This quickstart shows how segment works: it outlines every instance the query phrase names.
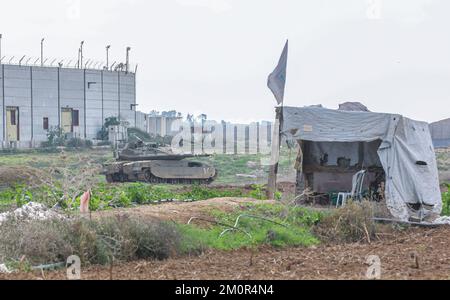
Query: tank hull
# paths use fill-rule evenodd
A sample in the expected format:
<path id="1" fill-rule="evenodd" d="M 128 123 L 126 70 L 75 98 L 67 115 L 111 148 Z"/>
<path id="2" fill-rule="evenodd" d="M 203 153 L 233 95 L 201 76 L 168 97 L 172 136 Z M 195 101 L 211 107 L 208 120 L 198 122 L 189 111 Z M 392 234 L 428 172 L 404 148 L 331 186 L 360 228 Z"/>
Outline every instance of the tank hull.
<path id="1" fill-rule="evenodd" d="M 105 166 L 104 173 L 108 182 L 139 182 L 156 183 L 179 184 L 192 184 L 197 183 L 204 184 L 208 184 L 213 182 L 217 176 L 217 172 L 215 168 L 209 165 L 204 163 L 181 160 L 146 160 L 144 161 L 120 161 Z"/>

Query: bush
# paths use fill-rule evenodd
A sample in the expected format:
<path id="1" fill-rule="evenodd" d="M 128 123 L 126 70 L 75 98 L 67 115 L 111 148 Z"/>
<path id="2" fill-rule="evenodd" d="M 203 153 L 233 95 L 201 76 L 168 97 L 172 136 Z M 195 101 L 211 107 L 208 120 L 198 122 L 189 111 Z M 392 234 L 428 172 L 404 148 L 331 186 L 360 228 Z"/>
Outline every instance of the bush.
<path id="1" fill-rule="evenodd" d="M 5 262 L 9 262 L 20 261 L 24 255 L 28 263 L 32 264 L 36 264 L 56 263 L 65 261 L 73 252 L 72 247 L 67 241 L 70 227 L 66 224 L 58 221 L 28 222 L 22 222 L 15 220 L 10 220 L 2 223 L 0 227 L 0 261 Z"/>
<path id="2" fill-rule="evenodd" d="M 448 186 L 448 191 L 443 193 L 442 196 L 443 204 L 443 208 L 442 215 L 449 216 L 450 216 L 450 183 Z"/>
<path id="3" fill-rule="evenodd" d="M 0 225 L 0 261 L 13 263 L 19 261 L 24 255 L 28 264 L 33 265 L 47 264 L 63 262 L 71 255 L 78 255 L 84 264 L 107 264 L 113 256 L 115 260 L 124 261 L 131 261 L 139 259 L 166 259 L 181 252 L 180 243 L 180 234 L 175 225 L 155 220 L 132 219 L 125 217 L 114 217 L 96 221 L 78 220 L 25 221 L 9 220 Z"/>
<path id="4" fill-rule="evenodd" d="M 110 141 L 102 141 L 98 143 L 97 146 L 101 146 L 99 147 L 104 146 L 110 146 L 112 145 Z"/>
<path id="5" fill-rule="evenodd" d="M 72 138 L 66 142 L 65 145 L 66 147 L 71 148 L 78 148 L 76 149 L 85 148 L 92 148 L 93 144 L 92 141 L 88 140 L 84 140 L 79 138 Z"/>
<path id="6" fill-rule="evenodd" d="M 375 238 L 376 239 L 377 227 L 373 219 L 374 213 L 374 209 L 373 204 L 367 201 L 361 203 L 357 202 L 352 202 L 332 213 L 323 217 L 322 219 L 314 229 L 314 233 L 324 242 L 338 243 L 369 242 Z"/>
<path id="7" fill-rule="evenodd" d="M 66 142 L 66 135 L 65 135 L 60 127 L 51 127 L 47 133 L 47 141 L 42 143 L 41 146 L 43 148 L 52 148 L 64 146 Z"/>
<path id="8" fill-rule="evenodd" d="M 97 137 L 98 140 L 107 141 L 109 140 L 109 127 L 111 126 L 115 126 L 120 125 L 120 121 L 115 117 L 111 117 L 104 120 L 106 121 L 102 127 L 101 131 L 98 132 Z"/>

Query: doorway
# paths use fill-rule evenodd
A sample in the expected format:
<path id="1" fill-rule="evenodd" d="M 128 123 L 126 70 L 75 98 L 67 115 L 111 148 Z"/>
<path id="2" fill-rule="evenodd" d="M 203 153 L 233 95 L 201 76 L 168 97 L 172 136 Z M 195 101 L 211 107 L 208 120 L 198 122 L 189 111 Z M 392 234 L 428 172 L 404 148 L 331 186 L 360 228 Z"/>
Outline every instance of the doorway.
<path id="1" fill-rule="evenodd" d="M 17 142 L 20 140 L 19 127 L 19 108 L 17 107 L 7 107 L 6 110 L 6 121 L 7 141 L 12 142 Z"/>
<path id="2" fill-rule="evenodd" d="M 61 122 L 62 131 L 64 134 L 68 134 L 73 133 L 73 110 L 70 108 L 64 108 L 62 109 Z"/>

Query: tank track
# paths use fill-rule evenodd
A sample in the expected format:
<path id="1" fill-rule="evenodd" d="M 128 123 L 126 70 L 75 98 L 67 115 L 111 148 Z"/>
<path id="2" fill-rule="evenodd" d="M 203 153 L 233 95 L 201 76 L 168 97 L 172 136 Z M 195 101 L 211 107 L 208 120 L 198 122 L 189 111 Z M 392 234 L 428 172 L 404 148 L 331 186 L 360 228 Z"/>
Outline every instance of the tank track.
<path id="1" fill-rule="evenodd" d="M 143 177 L 136 180 L 129 180 L 127 175 L 122 173 L 118 173 L 111 175 L 106 175 L 106 179 L 108 183 L 113 183 L 136 182 L 144 182 L 152 184 L 157 184 L 180 185 L 207 185 L 212 183 L 217 177 L 217 170 L 216 174 L 213 178 L 205 179 L 182 179 L 176 178 L 166 179 L 157 177 L 152 174 L 144 173 Z"/>

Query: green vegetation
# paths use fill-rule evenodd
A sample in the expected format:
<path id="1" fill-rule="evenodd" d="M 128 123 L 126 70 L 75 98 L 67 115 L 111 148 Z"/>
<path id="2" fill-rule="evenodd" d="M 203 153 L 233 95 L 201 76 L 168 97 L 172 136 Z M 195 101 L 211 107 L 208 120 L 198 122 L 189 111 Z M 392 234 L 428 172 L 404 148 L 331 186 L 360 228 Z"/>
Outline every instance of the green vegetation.
<path id="1" fill-rule="evenodd" d="M 372 221 L 373 209 L 369 203 L 352 203 L 332 213 L 322 213 L 299 207 L 271 203 L 243 205 L 231 212 L 215 210 L 209 211 L 204 219 L 193 220 L 190 225 L 121 217 L 88 221 L 76 219 L 47 221 L 33 221 L 23 222 L 11 220 L 0 225 L 0 261 L 6 262 L 8 266 L 20 266 L 25 270 L 31 265 L 63 262 L 68 256 L 75 254 L 81 257 L 84 263 L 107 264 L 112 258 L 122 261 L 141 259 L 164 259 L 178 255 L 197 254 L 208 249 L 216 249 L 226 251 L 243 248 L 256 248 L 260 246 L 287 247 L 313 246 L 320 242 L 331 243 L 367 242 L 376 240 L 380 227 Z M 197 201 L 214 198 L 231 197 L 246 197 L 265 200 L 265 179 L 268 169 L 260 163 L 266 157 L 259 155 L 217 155 L 207 158 L 219 171 L 218 184 L 253 183 L 250 188 L 229 188 L 209 186 L 151 185 L 141 183 L 107 184 L 97 168 L 113 157 L 111 151 L 82 150 L 47 153 L 40 150 L 6 153 L 0 156 L 0 168 L 9 168 L 14 171 L 28 168 L 39 171 L 35 177 L 51 173 L 52 177 L 41 182 L 32 184 L 29 180 L 16 184 L 5 181 L 0 169 L 1 183 L 8 182 L 0 188 L 0 210 L 4 210 L 19 207 L 31 201 L 42 203 L 49 207 L 58 204 L 67 212 L 78 209 L 81 193 L 91 188 L 90 210 L 94 211 L 139 205 L 150 205 L 164 200 Z M 281 160 L 281 169 L 290 169 L 295 159 L 295 154 L 284 151 Z M 450 215 L 450 192 L 443 192 L 443 214 Z M 236 174 L 252 174 L 259 176 L 257 180 L 242 181 Z M 440 162 L 440 170 L 447 170 L 445 163 Z M 79 176 L 80 180 L 74 183 L 70 180 Z M 27 261 L 18 263 L 24 255 Z"/>
<path id="2" fill-rule="evenodd" d="M 265 196 L 261 191 L 261 186 L 255 186 L 247 192 L 240 189 L 218 189 L 201 186 L 179 187 L 181 186 L 150 185 L 142 183 L 131 183 L 116 185 L 112 185 L 104 183 L 99 183 L 92 188 L 92 195 L 90 203 L 90 209 L 94 211 L 120 207 L 123 208 L 135 205 L 140 205 L 151 204 L 163 200 L 197 201 L 215 198 L 234 197 L 248 197 L 260 200 L 265 200 Z M 29 188 L 19 185 L 14 187 L 5 189 L 0 192 L 0 204 L 4 207 L 21 206 L 26 203 L 32 201 L 42 203 L 50 207 L 58 203 L 64 208 L 69 208 L 67 203 L 61 203 L 60 200 L 63 194 L 62 188 L 50 188 L 46 186 L 41 186 L 33 188 Z M 78 208 L 82 190 L 73 204 L 70 208 Z"/>
<path id="3" fill-rule="evenodd" d="M 203 248 L 209 248 L 221 250 L 232 250 L 247 247 L 256 247 L 262 245 L 270 245 L 275 247 L 302 246 L 309 246 L 317 244 L 318 240 L 311 234 L 311 227 L 319 221 L 321 216 L 319 213 L 310 211 L 303 208 L 295 207 L 288 207 L 280 204 L 276 205 L 247 205 L 237 210 L 230 214 L 220 211 L 214 211 L 211 213 L 214 217 L 209 226 L 204 227 L 193 225 L 178 225 L 183 236 L 183 247 L 184 251 L 188 251 L 200 245 Z M 234 226 L 239 216 L 237 230 L 226 231 Z"/>
<path id="4" fill-rule="evenodd" d="M 442 194 L 443 204 L 443 210 L 442 214 L 446 216 L 450 216 L 450 184 L 448 184 L 447 187 L 447 192 L 445 192 Z"/>
<path id="5" fill-rule="evenodd" d="M 47 141 L 41 144 L 42 148 L 54 148 L 60 146 L 64 146 L 66 142 L 66 135 L 65 135 L 60 127 L 53 127 L 48 130 L 47 135 Z"/>
<path id="6" fill-rule="evenodd" d="M 106 150 L 95 150 L 86 148 L 88 149 L 65 149 L 64 151 L 56 149 L 52 151 L 48 151 L 49 149 L 18 150 L 13 153 L 2 152 L 0 156 L 0 167 L 14 167 L 21 166 L 41 169 L 45 169 L 52 166 L 72 168 L 73 169 L 78 167 L 76 163 L 80 161 L 80 155 L 82 159 L 98 164 L 102 164 L 113 158 L 113 154 L 112 151 Z"/>
<path id="7" fill-rule="evenodd" d="M 80 138 L 69 138 L 63 131 L 60 127 L 53 127 L 48 130 L 47 135 L 47 141 L 41 143 L 41 148 L 45 149 L 49 152 L 58 147 L 63 147 L 80 149 L 83 148 L 91 148 L 93 145 L 92 141 L 88 140 L 84 140 Z"/>
<path id="8" fill-rule="evenodd" d="M 107 141 L 109 138 L 109 127 L 111 126 L 115 126 L 120 125 L 120 121 L 115 117 L 110 117 L 105 119 L 105 122 L 100 131 L 98 132 L 97 137 L 98 140 Z"/>
<path id="9" fill-rule="evenodd" d="M 43 221 L 25 221 L 10 219 L 0 224 L 0 261 L 6 262 L 8 266 L 28 271 L 30 266 L 63 262 L 71 255 L 78 255 L 84 264 L 108 264 L 112 259 L 120 261 L 130 261 L 142 259 L 166 259 L 177 255 L 198 254 L 207 249 L 230 250 L 246 247 L 254 248 L 263 245 L 278 247 L 291 247 L 316 245 L 319 241 L 311 234 L 311 229 L 321 218 L 321 214 L 301 208 L 278 205 L 246 205 L 230 213 L 210 211 L 211 224 L 207 226 L 193 225 L 183 225 L 154 220 L 120 216 L 95 220 L 73 219 L 58 219 Z M 237 230 L 222 234 L 224 230 L 232 228 L 240 215 L 241 217 Z M 230 224 L 229 227 L 215 223 Z"/>

